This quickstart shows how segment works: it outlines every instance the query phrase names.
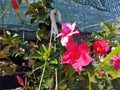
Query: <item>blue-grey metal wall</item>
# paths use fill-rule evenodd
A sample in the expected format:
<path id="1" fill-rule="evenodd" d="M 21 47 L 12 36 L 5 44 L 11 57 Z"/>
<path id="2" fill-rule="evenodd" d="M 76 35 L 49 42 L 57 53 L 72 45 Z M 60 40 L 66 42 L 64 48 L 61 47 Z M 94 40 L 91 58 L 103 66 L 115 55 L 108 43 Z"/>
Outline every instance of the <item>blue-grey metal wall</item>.
<path id="1" fill-rule="evenodd" d="M 99 30 L 101 29 L 99 25 L 102 22 L 106 21 L 111 23 L 115 22 L 119 22 L 120 20 L 120 0 L 52 0 L 55 2 L 50 4 L 57 9 L 61 11 L 62 15 L 62 22 L 72 22 L 76 20 L 77 20 L 77 25 L 79 25 L 83 31 L 94 31 Z M 1 19 L 0 17 L 0 28 L 6 29 L 17 30 L 31 30 L 36 31 L 36 28 L 31 26 L 29 22 L 26 23 L 25 23 L 20 20 L 19 19 L 14 11 L 10 5 L 9 7 L 9 4 L 11 0 L 0 0 L 0 13 L 8 7 L 8 9 L 7 11 Z M 19 8 L 24 20 L 27 21 L 29 21 L 30 17 L 31 16 L 24 16 L 24 12 L 25 12 L 27 8 L 26 4 L 24 4 L 24 0 L 22 0 L 22 4 L 20 4 Z"/>
<path id="2" fill-rule="evenodd" d="M 62 14 L 62 21 L 65 22 L 72 22 L 76 20 L 77 20 L 77 24 L 80 26 L 83 31 L 92 31 L 101 30 L 100 26 L 98 25 L 102 22 L 106 22 L 111 23 L 116 22 L 120 22 L 120 0 L 54 0 L 55 2 L 54 7 L 60 10 Z"/>
<path id="3" fill-rule="evenodd" d="M 11 5 L 11 0 L 0 0 L 0 12 L 2 15 L 3 10 L 4 12 L 6 8 L 6 11 L 4 15 L 4 17 L 3 15 L 0 19 L 0 28 L 10 29 L 15 30 L 32 30 L 35 28 L 32 28 L 29 22 L 30 16 L 25 16 L 24 14 L 27 8 L 26 4 L 23 2 L 19 5 L 19 9 L 22 15 L 23 20 L 27 21 L 28 22 L 24 22 L 20 20 L 17 16 L 17 15 L 13 9 Z"/>

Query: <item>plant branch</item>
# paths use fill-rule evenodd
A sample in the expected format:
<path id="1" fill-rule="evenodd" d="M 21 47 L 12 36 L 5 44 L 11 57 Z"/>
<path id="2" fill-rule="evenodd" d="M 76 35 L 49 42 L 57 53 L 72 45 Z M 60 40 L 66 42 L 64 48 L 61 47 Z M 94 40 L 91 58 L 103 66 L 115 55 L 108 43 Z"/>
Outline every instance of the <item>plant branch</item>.
<path id="1" fill-rule="evenodd" d="M 91 77 L 90 72 L 88 72 L 89 84 L 89 90 L 92 90 L 92 83 L 91 85 L 92 80 L 91 82 Z"/>
<path id="2" fill-rule="evenodd" d="M 41 86 L 44 74 L 46 65 L 46 60 L 44 66 L 41 77 L 41 80 L 40 81 L 38 90 L 42 89 L 41 88 Z"/>

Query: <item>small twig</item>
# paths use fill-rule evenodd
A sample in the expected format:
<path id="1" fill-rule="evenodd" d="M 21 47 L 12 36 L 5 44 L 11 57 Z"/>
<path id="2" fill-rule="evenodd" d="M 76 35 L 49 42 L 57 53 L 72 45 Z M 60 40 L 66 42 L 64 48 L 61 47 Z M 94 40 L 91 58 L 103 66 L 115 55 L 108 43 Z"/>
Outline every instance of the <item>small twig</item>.
<path id="1" fill-rule="evenodd" d="M 89 90 L 92 90 L 92 83 L 91 85 L 92 81 L 91 83 L 91 77 L 90 72 L 88 72 L 89 84 Z"/>
<path id="2" fill-rule="evenodd" d="M 58 90 L 58 82 L 57 71 L 57 67 L 55 70 L 55 79 L 56 85 L 55 86 L 55 90 Z"/>
<path id="3" fill-rule="evenodd" d="M 41 88 L 41 86 L 44 74 L 46 65 L 46 60 L 44 66 L 43 71 L 41 76 L 41 80 L 40 81 L 38 90 L 42 89 Z"/>
<path id="4" fill-rule="evenodd" d="M 10 2 L 7 7 L 6 6 L 5 11 L 4 9 L 1 15 L 0 14 L 0 19 L 1 19 L 10 7 L 10 3 L 11 4 Z"/>

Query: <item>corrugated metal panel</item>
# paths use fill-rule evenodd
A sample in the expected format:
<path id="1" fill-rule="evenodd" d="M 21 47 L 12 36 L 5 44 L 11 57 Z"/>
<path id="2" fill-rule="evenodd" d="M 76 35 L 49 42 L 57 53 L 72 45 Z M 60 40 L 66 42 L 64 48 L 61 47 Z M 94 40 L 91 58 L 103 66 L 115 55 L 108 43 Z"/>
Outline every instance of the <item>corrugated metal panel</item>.
<path id="1" fill-rule="evenodd" d="M 17 16 L 17 15 L 10 4 L 10 1 L 12 0 L 0 0 L 0 8 L 1 6 L 0 11 L 2 14 L 2 11 L 6 9 L 6 7 L 9 7 L 7 11 L 1 19 L 0 17 L 0 27 L 1 29 L 16 30 L 26 30 L 30 31 L 31 30 L 35 31 L 36 29 L 36 27 L 32 27 L 29 21 L 30 20 L 30 16 L 27 15 L 26 17 L 24 14 L 27 9 L 27 7 L 25 3 L 23 2 L 19 5 L 19 9 L 22 15 L 22 19 L 25 21 L 21 21 Z"/>

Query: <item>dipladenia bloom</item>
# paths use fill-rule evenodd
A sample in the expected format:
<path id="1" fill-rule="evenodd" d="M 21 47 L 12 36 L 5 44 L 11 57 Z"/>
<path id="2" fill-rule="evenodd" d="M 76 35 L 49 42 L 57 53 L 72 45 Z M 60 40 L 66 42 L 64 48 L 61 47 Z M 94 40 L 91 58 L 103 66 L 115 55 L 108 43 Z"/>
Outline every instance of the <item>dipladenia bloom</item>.
<path id="1" fill-rule="evenodd" d="M 113 65 L 116 70 L 120 70 L 120 53 L 119 55 L 115 56 L 112 57 L 112 60 L 110 60 L 110 63 L 113 64 Z"/>
<path id="2" fill-rule="evenodd" d="M 24 82 L 22 78 L 18 76 L 17 75 L 17 80 L 20 85 L 23 86 L 24 86 Z"/>
<path id="3" fill-rule="evenodd" d="M 66 46 L 67 42 L 68 44 L 69 38 L 71 38 L 71 36 L 75 34 L 79 34 L 79 32 L 77 31 L 75 31 L 76 22 L 75 22 L 72 24 L 68 22 L 64 23 L 62 23 L 62 32 L 55 37 L 61 37 L 61 42 L 62 46 Z"/>
<path id="4" fill-rule="evenodd" d="M 98 41 L 95 41 L 93 44 L 94 53 L 96 54 L 100 54 L 105 55 L 109 49 L 110 47 L 109 46 L 104 39 L 102 39 Z"/>
<path id="5" fill-rule="evenodd" d="M 98 71 L 98 72 L 100 76 L 101 76 L 105 75 L 105 71 L 101 69 Z"/>
<path id="6" fill-rule="evenodd" d="M 15 0 L 11 0 L 11 3 L 13 8 L 17 14 L 20 19 L 21 17 L 21 15 L 19 11 L 17 1 Z"/>
<path id="7" fill-rule="evenodd" d="M 81 71 L 83 66 L 87 66 L 93 59 L 89 56 L 90 51 L 89 47 L 84 40 L 80 45 L 76 44 L 78 43 L 72 42 L 67 43 L 67 47 L 66 45 L 67 50 L 63 55 L 61 61 L 62 64 L 68 64 L 72 65 L 73 68 L 77 70 L 76 71 L 80 74 Z"/>

